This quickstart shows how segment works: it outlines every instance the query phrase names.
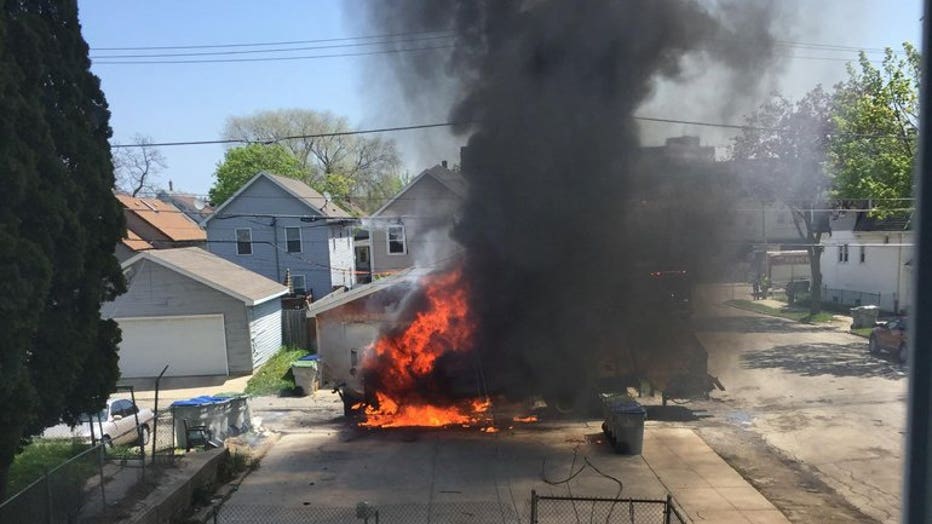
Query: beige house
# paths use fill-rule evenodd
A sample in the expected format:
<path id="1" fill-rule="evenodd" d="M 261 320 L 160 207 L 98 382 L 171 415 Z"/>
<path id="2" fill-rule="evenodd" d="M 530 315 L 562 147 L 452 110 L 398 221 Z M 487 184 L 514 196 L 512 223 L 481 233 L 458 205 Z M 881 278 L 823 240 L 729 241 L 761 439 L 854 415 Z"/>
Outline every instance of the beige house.
<path id="1" fill-rule="evenodd" d="M 449 235 L 467 191 L 467 182 L 461 173 L 449 170 L 444 162 L 419 174 L 392 199 L 369 217 L 364 223 L 370 232 L 368 247 L 369 251 L 367 258 L 373 275 L 377 277 L 391 274 L 412 266 L 438 266 L 456 256 L 461 248 Z"/>

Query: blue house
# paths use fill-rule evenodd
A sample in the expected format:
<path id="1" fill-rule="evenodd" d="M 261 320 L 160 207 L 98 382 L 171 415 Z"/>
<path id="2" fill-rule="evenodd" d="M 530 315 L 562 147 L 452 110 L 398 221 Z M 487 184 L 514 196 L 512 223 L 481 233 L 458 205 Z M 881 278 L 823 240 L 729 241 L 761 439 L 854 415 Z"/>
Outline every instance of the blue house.
<path id="1" fill-rule="evenodd" d="M 221 257 L 275 281 L 284 283 L 289 273 L 295 295 L 307 295 L 315 299 L 321 298 L 340 286 L 352 287 L 356 282 L 354 265 L 353 230 L 357 221 L 347 212 L 301 181 L 263 172 L 259 172 L 201 223 L 206 228 L 209 251 Z"/>

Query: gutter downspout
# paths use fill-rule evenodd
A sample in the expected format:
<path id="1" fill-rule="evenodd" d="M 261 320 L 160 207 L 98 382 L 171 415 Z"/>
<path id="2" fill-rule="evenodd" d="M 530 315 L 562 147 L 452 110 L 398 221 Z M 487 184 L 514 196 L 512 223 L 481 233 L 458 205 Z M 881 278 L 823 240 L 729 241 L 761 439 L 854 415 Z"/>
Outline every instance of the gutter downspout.
<path id="1" fill-rule="evenodd" d="M 273 217 L 271 223 L 273 230 L 273 250 L 275 254 L 276 274 L 276 281 L 281 283 L 282 279 L 281 274 L 281 269 L 279 255 L 279 244 L 278 240 L 277 217 Z"/>

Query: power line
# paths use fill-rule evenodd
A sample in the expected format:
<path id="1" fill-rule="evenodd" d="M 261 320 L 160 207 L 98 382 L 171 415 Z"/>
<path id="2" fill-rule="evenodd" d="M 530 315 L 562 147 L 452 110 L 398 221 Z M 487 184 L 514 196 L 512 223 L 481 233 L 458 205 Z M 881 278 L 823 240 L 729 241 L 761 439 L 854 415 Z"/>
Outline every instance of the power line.
<path id="1" fill-rule="evenodd" d="M 117 60 L 93 61 L 93 65 L 162 64 L 194 64 L 217 63 L 254 62 L 283 61 L 288 61 L 344 57 L 350 57 L 389 54 L 446 49 L 454 47 L 453 45 L 443 45 L 441 46 L 430 46 L 351 53 L 297 56 L 283 57 L 241 58 L 219 59 L 184 60 Z"/>
<path id="2" fill-rule="evenodd" d="M 111 144 L 111 148 L 152 147 L 229 144 L 259 144 L 268 145 L 284 141 L 291 140 L 344 136 L 413 130 L 442 127 L 449 127 L 468 124 L 470 122 L 437 122 L 439 123 L 416 124 L 412 125 L 321 133 L 286 136 L 269 140 L 225 139 L 165 142 L 129 144 Z M 665 123 L 706 127 L 712 127 L 742 130 L 751 130 L 775 132 L 791 131 L 789 128 L 778 128 L 748 125 L 665 118 L 642 116 L 633 116 L 633 120 L 658 123 Z M 899 138 L 899 135 L 887 134 L 838 133 L 843 136 L 851 136 L 857 138 Z"/>
<path id="3" fill-rule="evenodd" d="M 184 141 L 140 144 L 112 144 L 110 148 L 124 148 L 148 146 L 153 147 L 222 144 L 256 144 L 269 145 L 287 140 L 344 136 L 413 130 L 440 127 L 449 127 L 459 124 L 455 122 L 444 122 L 440 123 L 417 124 L 405 126 L 401 126 L 321 133 L 290 136 L 269 140 L 226 139 L 212 140 Z"/>
<path id="4" fill-rule="evenodd" d="M 212 56 L 288 52 L 327 49 L 336 49 L 367 46 L 390 44 L 433 41 L 440 39 L 450 40 L 450 36 L 431 36 L 415 38 L 388 40 L 317 46 L 284 48 L 233 50 L 175 53 L 141 54 L 93 55 L 89 59 L 95 60 L 104 59 L 158 58 Z"/>
<path id="5" fill-rule="evenodd" d="M 446 34 L 450 31 L 423 31 L 421 32 L 412 32 L 390 33 L 336 38 L 267 42 L 237 43 L 183 45 L 147 46 L 123 47 L 91 47 L 91 51 L 129 51 L 162 50 L 199 49 L 249 47 L 310 44 L 370 39 L 433 34 Z"/>
<path id="6" fill-rule="evenodd" d="M 99 47 L 91 47 L 91 51 L 150 51 L 200 49 L 215 49 L 312 44 L 405 37 L 432 35 L 451 37 L 457 36 L 455 32 L 447 30 L 435 30 L 433 31 L 424 31 L 389 33 L 330 38 L 282 41 L 260 42 L 245 42 L 202 44 L 157 45 L 145 46 Z M 808 42 L 776 39 L 772 41 L 776 46 L 783 47 L 822 50 L 836 52 L 848 52 L 885 53 L 888 47 L 874 47 L 814 42 Z M 726 42 L 741 42 L 749 40 L 733 39 L 717 39 Z M 904 54 L 904 52 L 890 47 L 894 54 Z"/>

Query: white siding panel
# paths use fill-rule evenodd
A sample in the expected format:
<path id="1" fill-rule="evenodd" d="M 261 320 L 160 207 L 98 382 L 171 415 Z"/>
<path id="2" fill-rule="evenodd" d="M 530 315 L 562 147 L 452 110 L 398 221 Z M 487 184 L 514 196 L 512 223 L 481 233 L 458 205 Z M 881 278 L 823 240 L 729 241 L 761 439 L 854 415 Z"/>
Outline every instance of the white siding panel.
<path id="1" fill-rule="evenodd" d="M 252 361 L 254 368 L 258 368 L 282 346 L 282 324 L 281 301 L 278 299 L 274 299 L 249 309 L 249 325 L 252 354 Z"/>

